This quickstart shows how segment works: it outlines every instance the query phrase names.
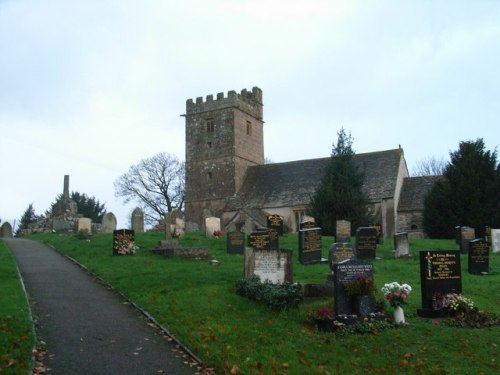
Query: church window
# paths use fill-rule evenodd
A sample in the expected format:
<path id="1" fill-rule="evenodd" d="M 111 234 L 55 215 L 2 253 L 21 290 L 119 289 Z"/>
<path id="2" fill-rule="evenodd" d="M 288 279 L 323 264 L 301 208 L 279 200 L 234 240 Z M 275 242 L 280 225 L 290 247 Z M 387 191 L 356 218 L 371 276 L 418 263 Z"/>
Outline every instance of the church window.
<path id="1" fill-rule="evenodd" d="M 209 149 L 212 148 L 212 142 L 207 142 L 207 146 Z"/>
<path id="2" fill-rule="evenodd" d="M 212 178 L 212 172 L 208 172 L 207 174 L 208 180 L 211 180 Z"/>
<path id="3" fill-rule="evenodd" d="M 246 126 L 246 131 L 247 135 L 252 135 L 252 123 L 249 121 L 247 121 Z"/>
<path id="4" fill-rule="evenodd" d="M 214 120 L 211 118 L 210 118 L 206 120 L 206 131 L 210 133 L 214 132 Z"/>

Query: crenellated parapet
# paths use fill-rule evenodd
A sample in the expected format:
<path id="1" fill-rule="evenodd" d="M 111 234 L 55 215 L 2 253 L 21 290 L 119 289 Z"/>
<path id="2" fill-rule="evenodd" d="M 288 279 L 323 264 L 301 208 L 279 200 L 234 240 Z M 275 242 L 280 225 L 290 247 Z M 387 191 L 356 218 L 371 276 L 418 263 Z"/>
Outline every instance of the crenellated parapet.
<path id="1" fill-rule="evenodd" d="M 202 97 L 197 97 L 196 100 L 190 99 L 186 100 L 186 116 L 189 116 L 213 111 L 217 111 L 228 108 L 238 108 L 243 111 L 248 113 L 257 118 L 262 120 L 263 114 L 262 90 L 257 87 L 253 87 L 251 91 L 244 89 L 239 93 L 233 90 L 229 91 L 225 97 L 223 93 L 217 93 L 215 100 L 213 95 L 207 95 L 204 101 Z"/>

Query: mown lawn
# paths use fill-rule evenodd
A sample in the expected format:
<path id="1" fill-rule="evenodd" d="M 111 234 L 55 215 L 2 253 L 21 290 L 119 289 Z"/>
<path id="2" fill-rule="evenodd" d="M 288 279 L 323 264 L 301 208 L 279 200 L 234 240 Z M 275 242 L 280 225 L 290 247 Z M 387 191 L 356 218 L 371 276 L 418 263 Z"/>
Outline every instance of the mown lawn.
<path id="1" fill-rule="evenodd" d="M 46 234 L 32 237 L 51 244 L 61 252 L 73 258 L 101 277 L 149 312 L 204 361 L 206 367 L 215 367 L 218 373 L 245 374 L 363 374 L 367 373 L 452 374 L 493 374 L 500 371 L 498 362 L 500 327 L 476 329 L 454 328 L 416 316 L 416 309 L 421 307 L 418 249 L 458 249 L 453 240 L 411 240 L 410 244 L 411 260 L 397 260 L 392 258 L 392 240 L 378 246 L 377 253 L 382 259 L 374 262 L 375 279 L 379 289 L 386 282 L 397 281 L 410 284 L 413 288 L 405 313 L 409 326 L 387 330 L 375 334 L 343 336 L 319 332 L 307 322 L 307 314 L 314 307 L 334 304 L 329 298 L 304 301 L 299 308 L 277 313 L 235 294 L 235 281 L 243 277 L 243 255 L 227 255 L 225 238 L 207 239 L 201 234 L 189 233 L 179 242 L 184 246 L 208 246 L 212 258 L 221 261 L 220 266 L 214 267 L 208 261 L 165 258 L 149 253 L 162 237 L 156 233 L 136 234 L 136 243 L 140 248 L 134 256 L 112 256 L 112 236 L 108 234 L 95 235 L 89 242 L 67 235 Z M 499 314 L 500 310 L 500 254 L 490 254 L 490 276 L 475 276 L 467 273 L 467 258 L 462 254 L 462 274 L 463 294 L 472 299 L 480 309 Z M 280 247 L 294 250 L 294 281 L 302 283 L 324 283 L 328 272 L 328 264 L 304 265 L 298 264 L 297 235 L 288 235 L 280 239 Z M 326 257 L 333 238 L 323 237 L 323 256 Z"/>
<path id="2" fill-rule="evenodd" d="M 32 354 L 35 339 L 32 326 L 29 309 L 26 299 L 25 294 L 19 279 L 15 262 L 9 250 L 3 241 L 0 240 L 0 374 L 27 374 L 33 365 Z"/>

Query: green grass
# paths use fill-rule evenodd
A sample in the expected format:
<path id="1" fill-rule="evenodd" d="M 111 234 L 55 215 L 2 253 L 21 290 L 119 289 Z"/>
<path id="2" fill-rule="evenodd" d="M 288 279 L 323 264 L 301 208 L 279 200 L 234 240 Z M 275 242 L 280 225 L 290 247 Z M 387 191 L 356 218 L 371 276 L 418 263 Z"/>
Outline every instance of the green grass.
<path id="1" fill-rule="evenodd" d="M 207 246 L 213 258 L 222 262 L 218 267 L 211 266 L 208 261 L 186 260 L 152 255 L 148 250 L 154 247 L 161 238 L 161 234 L 146 233 L 136 235 L 136 243 L 140 248 L 135 256 L 112 257 L 112 235 L 96 235 L 90 242 L 63 235 L 39 235 L 33 237 L 50 243 L 63 253 L 79 261 L 149 312 L 204 361 L 206 367 L 215 367 L 218 373 L 247 374 L 335 374 L 339 373 L 360 374 L 370 373 L 449 374 L 493 374 L 500 370 L 498 362 L 500 327 L 477 329 L 452 328 L 416 316 L 416 309 L 421 307 L 418 249 L 458 249 L 454 241 L 410 240 L 410 247 L 413 258 L 398 261 L 391 256 L 392 240 L 378 246 L 377 253 L 382 259 L 374 262 L 375 278 L 379 290 L 384 283 L 394 281 L 408 283 L 414 288 L 404 312 L 410 326 L 383 331 L 377 334 L 340 337 L 326 333 L 320 333 L 307 323 L 307 313 L 314 307 L 333 304 L 330 298 L 304 301 L 299 308 L 279 313 L 234 294 L 235 281 L 243 277 L 243 255 L 227 255 L 225 238 L 207 239 L 199 234 L 188 233 L 180 242 L 185 246 Z M 463 293 L 474 301 L 483 310 L 499 314 L 500 306 L 500 255 L 493 253 L 490 257 L 491 276 L 476 276 L 468 274 L 466 258 L 462 255 L 462 277 Z M 294 249 L 294 281 L 304 283 L 324 283 L 329 269 L 327 264 L 305 265 L 298 264 L 297 235 L 289 235 L 280 239 L 280 247 Z M 323 257 L 327 257 L 332 238 L 323 237 Z"/>
<path id="2" fill-rule="evenodd" d="M 4 242 L 0 240 L 0 374 L 27 374 L 32 366 L 32 350 L 34 347 L 35 336 L 34 338 L 31 318 L 24 291 L 19 279 L 15 262 L 10 252 Z"/>

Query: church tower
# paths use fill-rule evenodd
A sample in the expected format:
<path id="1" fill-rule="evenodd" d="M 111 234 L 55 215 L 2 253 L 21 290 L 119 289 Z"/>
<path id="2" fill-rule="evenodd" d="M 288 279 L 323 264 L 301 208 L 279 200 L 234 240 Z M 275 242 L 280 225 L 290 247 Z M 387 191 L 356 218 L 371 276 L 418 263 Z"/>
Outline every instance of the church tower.
<path id="1" fill-rule="evenodd" d="M 226 202 L 226 198 L 234 196 L 240 188 L 246 171 L 249 166 L 264 164 L 263 125 L 263 114 L 262 91 L 258 87 L 254 87 L 251 92 L 245 89 L 239 94 L 234 91 L 229 91 L 226 98 L 223 93 L 218 93 L 215 101 L 212 95 L 208 95 L 204 102 L 202 97 L 198 97 L 194 103 L 192 99 L 186 101 L 186 140 L 185 211 L 186 223 L 197 223 L 200 229 L 203 228 L 203 218 L 209 216 L 215 216 L 220 217 Z"/>

